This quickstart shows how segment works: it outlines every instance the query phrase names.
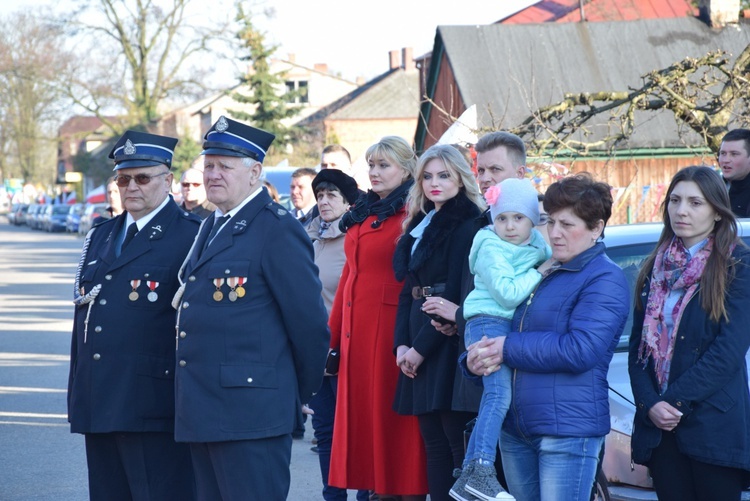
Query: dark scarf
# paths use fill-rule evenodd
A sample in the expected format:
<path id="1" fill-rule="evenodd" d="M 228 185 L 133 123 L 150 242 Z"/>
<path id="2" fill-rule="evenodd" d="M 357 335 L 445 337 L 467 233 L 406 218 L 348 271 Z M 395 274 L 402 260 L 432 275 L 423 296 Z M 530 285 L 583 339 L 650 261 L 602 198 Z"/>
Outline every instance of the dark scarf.
<path id="1" fill-rule="evenodd" d="M 372 215 L 377 215 L 377 220 L 372 223 L 372 228 L 377 228 L 389 217 L 395 214 L 404 207 L 408 192 L 414 181 L 409 179 L 391 192 L 386 198 L 382 199 L 374 192 L 371 190 L 359 197 L 351 209 L 343 215 L 339 223 L 340 230 L 345 233 L 350 228 L 356 224 L 360 224 L 368 217 Z"/>
<path id="2" fill-rule="evenodd" d="M 458 195 L 445 203 L 440 210 L 435 213 L 429 224 L 425 229 L 421 239 L 413 254 L 411 250 L 415 239 L 408 234 L 425 218 L 426 214 L 420 213 L 411 221 L 403 236 L 399 240 L 393 258 L 393 266 L 397 281 L 403 280 L 409 272 L 414 272 L 423 266 L 436 249 L 447 243 L 456 229 L 467 220 L 472 220 L 480 215 L 481 211 L 461 190 Z M 434 208 L 434 204 L 428 201 L 424 208 L 428 212 Z"/>

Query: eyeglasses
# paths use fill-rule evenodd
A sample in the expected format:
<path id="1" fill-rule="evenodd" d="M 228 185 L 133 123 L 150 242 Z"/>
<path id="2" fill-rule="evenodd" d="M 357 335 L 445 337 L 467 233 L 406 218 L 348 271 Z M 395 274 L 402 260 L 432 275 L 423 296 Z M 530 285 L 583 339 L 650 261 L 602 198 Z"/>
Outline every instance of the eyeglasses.
<path id="1" fill-rule="evenodd" d="M 181 185 L 183 188 L 187 188 L 192 186 L 193 188 L 197 188 L 201 186 L 203 184 L 201 183 L 196 183 L 182 182 Z"/>
<path id="2" fill-rule="evenodd" d="M 157 177 L 169 174 L 167 171 L 162 173 L 151 176 L 143 173 L 137 174 L 135 176 L 125 175 L 117 175 L 115 178 L 115 183 L 120 187 L 125 187 L 129 185 L 131 180 L 135 180 L 136 184 L 141 185 L 145 185 L 150 183 L 151 179 Z"/>

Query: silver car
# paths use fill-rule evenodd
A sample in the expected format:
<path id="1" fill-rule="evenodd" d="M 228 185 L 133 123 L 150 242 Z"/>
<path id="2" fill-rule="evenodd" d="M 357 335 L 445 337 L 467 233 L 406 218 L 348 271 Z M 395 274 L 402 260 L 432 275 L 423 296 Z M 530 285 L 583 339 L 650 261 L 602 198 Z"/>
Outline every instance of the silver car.
<path id="1" fill-rule="evenodd" d="M 635 410 L 628 372 L 628 341 L 632 326 L 632 311 L 610 366 L 608 375 L 611 422 L 611 430 L 606 439 L 602 470 L 597 479 L 597 498 L 604 500 L 657 500 L 652 481 L 646 467 L 631 463 L 631 453 L 630 440 Z M 653 249 L 659 237 L 663 226 L 660 222 L 606 227 L 604 239 L 609 257 L 623 269 L 632 292 L 642 263 Z M 743 220 L 739 222 L 741 236 L 746 243 L 750 244 L 750 220 Z M 742 500 L 750 500 L 750 491 L 745 491 Z M 750 351 L 745 357 L 750 366 Z"/>

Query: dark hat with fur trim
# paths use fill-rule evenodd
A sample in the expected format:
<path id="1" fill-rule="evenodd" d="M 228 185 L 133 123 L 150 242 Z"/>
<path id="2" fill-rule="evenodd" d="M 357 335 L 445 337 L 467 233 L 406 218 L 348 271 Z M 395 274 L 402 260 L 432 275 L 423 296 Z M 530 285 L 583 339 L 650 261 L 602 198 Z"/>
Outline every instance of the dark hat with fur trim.
<path id="1" fill-rule="evenodd" d="M 325 182 L 333 184 L 338 189 L 349 204 L 353 204 L 357 199 L 361 193 L 354 178 L 337 169 L 325 169 L 320 171 L 312 181 L 313 192 L 317 194 L 317 188 L 320 183 Z"/>

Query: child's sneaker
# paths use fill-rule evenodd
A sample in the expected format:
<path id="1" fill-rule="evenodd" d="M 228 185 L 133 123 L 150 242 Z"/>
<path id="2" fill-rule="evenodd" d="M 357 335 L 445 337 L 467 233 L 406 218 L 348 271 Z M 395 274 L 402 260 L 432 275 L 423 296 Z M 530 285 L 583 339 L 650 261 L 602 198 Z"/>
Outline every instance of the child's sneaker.
<path id="1" fill-rule="evenodd" d="M 478 499 L 467 491 L 466 490 L 466 484 L 474 468 L 474 464 L 473 462 L 462 469 L 455 469 L 453 475 L 457 480 L 449 491 L 449 495 L 454 499 L 458 501 L 478 501 Z"/>
<path id="2" fill-rule="evenodd" d="M 494 465 L 476 463 L 470 476 L 465 485 L 466 491 L 480 499 L 486 501 L 515 501 L 514 497 L 504 490 L 498 481 L 496 471 Z"/>

